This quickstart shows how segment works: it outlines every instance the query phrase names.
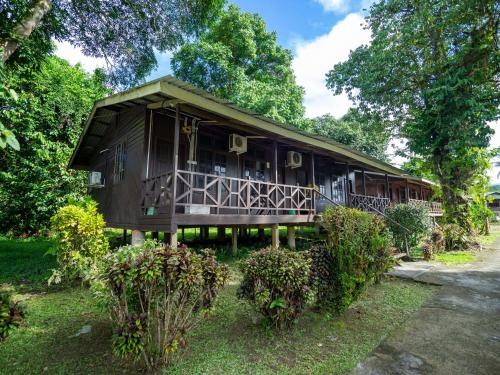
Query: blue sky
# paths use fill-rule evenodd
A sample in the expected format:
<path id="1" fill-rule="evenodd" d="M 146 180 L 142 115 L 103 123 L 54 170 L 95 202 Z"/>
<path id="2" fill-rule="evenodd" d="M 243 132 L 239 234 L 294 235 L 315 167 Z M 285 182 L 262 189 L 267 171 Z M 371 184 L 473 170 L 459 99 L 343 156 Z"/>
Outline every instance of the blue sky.
<path id="1" fill-rule="evenodd" d="M 347 59 L 349 52 L 362 44 L 370 44 L 370 33 L 362 27 L 365 12 L 361 9 L 369 7 L 373 0 L 234 0 L 229 2 L 238 5 L 241 10 L 261 14 L 269 30 L 277 33 L 279 43 L 292 51 L 294 56 L 293 67 L 297 81 L 305 90 L 305 98 L 306 116 L 313 117 L 329 113 L 337 117 L 343 116 L 352 104 L 345 95 L 334 96 L 325 86 L 325 74 L 337 63 Z M 99 66 L 105 66 L 104 60 L 89 58 L 68 43 L 58 43 L 57 54 L 74 64 L 80 62 L 85 70 L 91 71 Z M 157 55 L 159 66 L 148 78 L 153 79 L 170 73 L 170 53 Z M 492 141 L 492 147 L 500 147 L 500 121 L 492 125 L 497 131 Z M 495 183 L 500 183 L 500 168 L 491 171 L 490 175 Z M 393 157 L 393 163 L 400 164 L 403 160 Z M 390 147 L 390 154 L 394 154 L 394 147 Z"/>

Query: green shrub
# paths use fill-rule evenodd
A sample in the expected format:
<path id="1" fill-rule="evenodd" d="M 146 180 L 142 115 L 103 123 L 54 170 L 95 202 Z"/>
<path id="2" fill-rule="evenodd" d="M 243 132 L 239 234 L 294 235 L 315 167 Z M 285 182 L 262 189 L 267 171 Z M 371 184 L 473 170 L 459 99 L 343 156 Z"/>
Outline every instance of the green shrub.
<path id="1" fill-rule="evenodd" d="M 441 228 L 437 226 L 435 226 L 431 232 L 430 241 L 432 245 L 433 249 L 433 253 L 437 254 L 445 250 L 445 241 L 443 232 Z"/>
<path id="2" fill-rule="evenodd" d="M 429 260 L 430 260 L 434 257 L 435 253 L 434 252 L 435 250 L 432 241 L 428 240 L 426 240 L 422 246 L 422 251 L 424 259 L 428 261 Z"/>
<path id="3" fill-rule="evenodd" d="M 71 281 L 77 279 L 81 279 L 87 282 L 92 273 L 95 272 L 96 262 L 109 252 L 109 246 L 108 241 L 104 233 L 105 223 L 102 215 L 97 212 L 97 203 L 91 199 L 87 199 L 82 202 L 69 204 L 59 209 L 55 215 L 51 218 L 51 229 L 57 242 L 57 246 L 48 251 L 57 256 L 57 261 L 59 266 L 59 270 L 53 270 L 53 274 L 49 280 L 49 284 L 54 283 L 59 283 L 64 279 Z"/>
<path id="4" fill-rule="evenodd" d="M 322 214 L 322 224 L 327 232 L 326 244 L 315 246 L 311 249 L 312 267 L 310 282 L 316 294 L 316 302 L 319 307 L 327 307 L 339 312 L 344 311 L 360 294 L 370 282 L 379 280 L 382 274 L 390 267 L 392 260 L 390 249 L 391 241 L 391 234 L 386 228 L 384 222 L 377 216 L 351 208 L 329 208 Z"/>
<path id="5" fill-rule="evenodd" d="M 240 269 L 243 274 L 243 279 L 238 291 L 238 297 L 246 300 L 255 306 L 258 311 L 276 327 L 280 328 L 289 325 L 298 317 L 305 307 L 310 294 L 308 283 L 310 268 L 310 260 L 306 254 L 279 249 L 267 248 L 254 253 L 246 260 L 240 263 Z"/>
<path id="6" fill-rule="evenodd" d="M 166 249 L 154 241 L 146 241 L 145 245 L 138 247 L 128 246 L 120 248 L 117 252 L 109 255 L 106 260 L 107 267 L 99 279 L 103 283 L 111 297 L 108 304 L 115 329 L 113 337 L 113 351 L 117 356 L 135 359 L 142 358 L 150 371 L 156 371 L 160 366 L 169 364 L 174 352 L 185 345 L 187 332 L 209 311 L 220 288 L 222 288 L 228 277 L 228 267 L 219 264 L 208 250 L 196 254 L 183 247 Z"/>
<path id="7" fill-rule="evenodd" d="M 0 341 L 4 340 L 11 334 L 13 330 L 17 329 L 24 319 L 25 315 L 25 306 L 22 304 L 17 302 L 13 302 L 12 297 L 10 292 L 5 290 L 0 290 Z"/>
<path id="8" fill-rule="evenodd" d="M 442 230 L 444 238 L 444 246 L 446 251 L 466 250 L 470 248 L 471 243 L 467 231 L 457 224 L 445 224 L 442 226 Z"/>
<path id="9" fill-rule="evenodd" d="M 432 228 L 432 222 L 427 208 L 421 204 L 399 204 L 387 209 L 385 213 L 388 218 L 386 221 L 388 227 L 393 234 L 394 243 L 400 252 L 405 252 L 405 232 L 406 232 L 409 250 L 417 247 L 422 239 L 428 236 Z M 404 227 L 408 229 L 408 231 L 404 231 Z"/>

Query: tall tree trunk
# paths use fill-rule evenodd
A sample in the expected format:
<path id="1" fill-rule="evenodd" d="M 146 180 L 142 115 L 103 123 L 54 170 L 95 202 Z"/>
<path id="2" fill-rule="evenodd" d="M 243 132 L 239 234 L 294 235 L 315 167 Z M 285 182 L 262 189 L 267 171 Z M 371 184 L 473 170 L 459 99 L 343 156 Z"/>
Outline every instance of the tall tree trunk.
<path id="1" fill-rule="evenodd" d="M 21 39 L 27 39 L 43 18 L 50 9 L 52 4 L 52 0 L 35 0 L 31 10 L 25 17 L 20 20 L 14 28 L 12 37 L 1 41 L 1 46 L 3 49 L 3 61 L 6 62 L 17 49 L 19 45 L 18 40 Z"/>
<path id="2" fill-rule="evenodd" d="M 470 203 L 467 194 L 467 189 L 459 178 L 453 175 L 450 165 L 454 165 L 449 160 L 450 156 L 444 147 L 440 148 L 436 148 L 433 153 L 433 165 L 434 173 L 437 177 L 439 181 L 442 193 L 442 202 L 444 210 L 444 218 L 447 223 L 454 223 L 459 225 L 469 233 L 472 233 L 472 225 L 470 219 Z"/>

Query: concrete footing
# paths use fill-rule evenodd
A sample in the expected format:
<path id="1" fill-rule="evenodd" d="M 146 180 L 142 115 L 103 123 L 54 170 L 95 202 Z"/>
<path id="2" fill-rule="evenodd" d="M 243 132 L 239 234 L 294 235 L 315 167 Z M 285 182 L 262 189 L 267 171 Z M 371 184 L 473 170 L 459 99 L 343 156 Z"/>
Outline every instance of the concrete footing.
<path id="1" fill-rule="evenodd" d="M 279 227 L 276 223 L 275 225 L 273 225 L 271 229 L 272 238 L 271 247 L 275 249 L 279 248 L 280 245 L 279 240 Z"/>
<path id="2" fill-rule="evenodd" d="M 138 230 L 132 230 L 132 235 L 131 242 L 132 246 L 141 246 L 144 244 L 145 240 L 145 232 Z"/>

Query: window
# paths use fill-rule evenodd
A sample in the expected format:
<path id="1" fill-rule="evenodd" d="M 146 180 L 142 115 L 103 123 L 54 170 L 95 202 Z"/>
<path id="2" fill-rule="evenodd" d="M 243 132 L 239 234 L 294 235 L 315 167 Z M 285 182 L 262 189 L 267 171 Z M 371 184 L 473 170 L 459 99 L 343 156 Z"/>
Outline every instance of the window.
<path id="1" fill-rule="evenodd" d="M 123 181 L 124 177 L 125 165 L 127 157 L 126 145 L 125 141 L 118 143 L 115 147 L 114 166 L 114 170 L 113 177 L 114 183 L 117 183 Z"/>
<path id="2" fill-rule="evenodd" d="M 226 176 L 226 155 L 217 153 L 215 153 L 214 156 L 214 173 L 221 176 Z"/>
<path id="3" fill-rule="evenodd" d="M 323 175 L 318 175 L 318 189 L 320 194 L 320 200 L 325 200 L 324 194 L 325 195 L 326 195 L 325 176 Z"/>

